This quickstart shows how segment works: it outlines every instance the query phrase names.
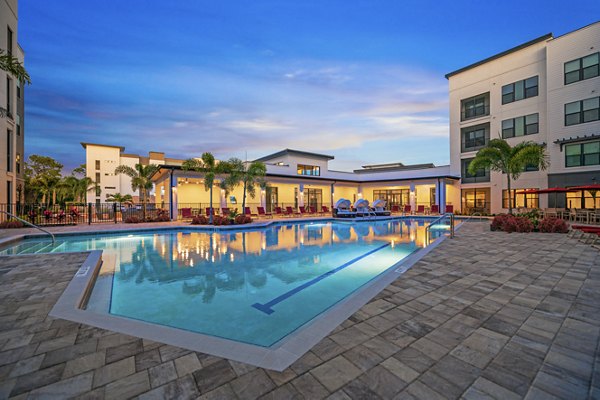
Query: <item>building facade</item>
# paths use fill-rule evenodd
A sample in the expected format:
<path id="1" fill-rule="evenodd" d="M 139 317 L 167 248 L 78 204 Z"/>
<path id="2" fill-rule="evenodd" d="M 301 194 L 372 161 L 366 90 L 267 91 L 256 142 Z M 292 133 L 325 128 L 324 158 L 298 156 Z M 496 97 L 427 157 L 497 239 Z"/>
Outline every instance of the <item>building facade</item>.
<path id="1" fill-rule="evenodd" d="M 590 192 L 562 194 L 556 196 L 520 194 L 524 189 L 541 189 L 560 186 L 571 186 L 600 183 L 600 123 L 599 118 L 600 84 L 599 70 L 600 26 L 599 22 L 559 37 L 548 34 L 494 56 L 447 74 L 449 82 L 451 172 L 460 176 L 460 207 L 464 213 L 492 213 L 507 212 L 509 195 L 516 206 L 525 208 L 550 207 L 591 208 L 600 206 Z M 534 166 L 528 167 L 512 185 L 513 192 L 508 194 L 506 175 L 497 172 L 482 170 L 473 175 L 468 173 L 467 168 L 476 153 L 492 139 L 501 137 L 513 145 L 526 140 L 545 145 L 550 164 L 547 170 L 539 171 Z"/>
<path id="2" fill-rule="evenodd" d="M 124 195 L 128 194 L 132 196 L 135 202 L 139 202 L 139 192 L 132 189 L 130 178 L 123 174 L 115 174 L 116 167 L 123 165 L 135 168 L 136 163 L 146 165 L 151 164 L 162 165 L 166 163 L 173 165 L 181 165 L 182 160 L 165 158 L 164 152 L 149 152 L 148 156 L 143 156 L 124 153 L 125 147 L 90 143 L 81 143 L 86 152 L 86 176 L 96 183 L 97 189 L 89 190 L 86 197 L 88 203 L 104 203 L 109 196 L 118 193 Z"/>
<path id="3" fill-rule="evenodd" d="M 12 76 L 4 71 L 0 71 L 0 105 L 5 111 L 6 116 L 0 117 L 0 204 L 13 204 L 22 201 L 24 193 L 24 138 L 25 134 L 24 113 L 24 85 Z M 17 58 L 20 62 L 24 63 L 24 53 L 18 42 L 18 11 L 17 0 L 0 0 L 0 48 Z"/>
<path id="4" fill-rule="evenodd" d="M 396 205 L 400 206 L 409 205 L 416 211 L 419 205 L 427 209 L 435 203 L 443 210 L 446 205 L 458 204 L 459 198 L 458 182 L 459 176 L 451 174 L 449 166 L 436 166 L 432 164 L 414 165 L 405 165 L 401 163 L 368 165 L 350 172 L 330 170 L 328 164 L 334 156 L 288 149 L 257 159 L 266 164 L 267 170 L 267 186 L 265 190 L 258 190 L 254 198 L 247 195 L 246 204 L 256 211 L 257 205 L 269 210 L 276 206 L 292 206 L 295 210 L 300 206 L 311 206 L 321 210 L 322 206 L 330 207 L 342 197 L 354 202 L 362 197 L 370 201 L 385 199 L 389 206 Z M 210 194 L 205 188 L 202 174 L 180 168 L 184 160 L 165 157 L 164 153 L 150 152 L 148 157 L 125 153 L 124 147 L 98 144 L 82 143 L 86 151 L 87 176 L 99 184 L 98 192 L 90 191 L 86 200 L 91 203 L 104 202 L 109 195 L 114 193 L 131 194 L 138 201 L 138 193 L 132 191 L 130 178 L 125 175 L 115 175 L 114 170 L 119 164 L 134 167 L 136 163 L 161 165 L 161 169 L 153 178 L 155 185 L 151 200 L 157 207 L 170 208 L 174 216 L 183 208 L 201 209 L 209 206 Z M 213 191 L 213 208 L 240 208 L 243 201 L 243 190 L 241 185 L 227 194 L 217 186 L 222 177 L 217 177 Z"/>

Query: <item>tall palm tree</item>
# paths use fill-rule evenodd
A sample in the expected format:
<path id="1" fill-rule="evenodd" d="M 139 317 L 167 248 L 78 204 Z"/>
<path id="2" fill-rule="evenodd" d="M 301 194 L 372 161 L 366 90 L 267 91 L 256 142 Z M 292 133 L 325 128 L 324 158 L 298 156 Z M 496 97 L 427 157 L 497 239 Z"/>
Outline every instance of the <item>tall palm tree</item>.
<path id="1" fill-rule="evenodd" d="M 136 164 L 134 168 L 124 165 L 118 166 L 115 170 L 115 174 L 124 174 L 130 177 L 131 179 L 132 190 L 136 191 L 139 190 L 142 203 L 143 217 L 144 221 L 146 219 L 147 203 L 147 192 L 153 188 L 153 184 L 151 177 L 158 171 L 160 167 L 154 164 L 145 165 L 141 164 Z"/>
<path id="2" fill-rule="evenodd" d="M 200 159 L 186 159 L 182 165 L 183 170 L 189 170 L 199 172 L 204 175 L 204 188 L 210 192 L 210 208 L 209 223 L 213 224 L 213 190 L 214 182 L 218 174 L 224 173 L 229 169 L 226 163 L 220 163 L 216 161 L 214 156 L 209 151 L 202 154 Z"/>
<path id="3" fill-rule="evenodd" d="M 549 165 L 544 146 L 530 141 L 525 141 L 511 147 L 505 139 L 491 139 L 487 146 L 478 151 L 475 157 L 469 165 L 468 170 L 469 174 L 474 174 L 481 169 L 488 169 L 506 174 L 509 203 L 509 212 L 511 215 L 513 211 L 512 204 L 511 185 L 513 181 L 517 179 L 527 166 L 534 166 L 544 171 Z"/>
<path id="4" fill-rule="evenodd" d="M 225 179 L 226 188 L 231 188 L 236 186 L 241 183 L 243 186 L 243 190 L 242 213 L 245 210 L 246 198 L 248 194 L 251 198 L 255 198 L 257 186 L 263 189 L 266 187 L 266 182 L 265 178 L 266 172 L 266 167 L 264 163 L 256 161 L 253 162 L 248 165 L 238 158 L 232 158 L 227 161 L 228 170 L 226 171 L 228 175 Z"/>

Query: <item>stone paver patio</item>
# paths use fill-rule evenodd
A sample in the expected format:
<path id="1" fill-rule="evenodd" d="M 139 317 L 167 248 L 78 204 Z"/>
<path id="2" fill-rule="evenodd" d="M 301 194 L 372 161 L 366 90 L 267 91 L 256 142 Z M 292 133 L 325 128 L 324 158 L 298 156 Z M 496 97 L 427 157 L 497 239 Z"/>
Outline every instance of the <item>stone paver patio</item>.
<path id="1" fill-rule="evenodd" d="M 285 371 L 275 372 L 203 354 L 46 316 L 87 254 L 83 253 L 0 257 L 0 398 L 12 397 L 23 398 L 74 397 L 94 399 L 141 398 L 200 398 L 345 399 L 352 398 L 443 399 L 592 398 L 600 396 L 600 363 L 597 356 L 600 333 L 600 252 L 562 234 L 508 234 L 488 231 L 488 223 L 466 223 L 454 239 L 441 244 Z"/>

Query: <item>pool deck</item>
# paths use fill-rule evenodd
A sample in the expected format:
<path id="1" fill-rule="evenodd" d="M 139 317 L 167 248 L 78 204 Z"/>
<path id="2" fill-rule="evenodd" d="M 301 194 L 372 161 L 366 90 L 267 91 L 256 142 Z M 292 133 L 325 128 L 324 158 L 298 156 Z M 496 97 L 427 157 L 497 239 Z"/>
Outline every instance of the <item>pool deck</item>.
<path id="1" fill-rule="evenodd" d="M 47 315 L 88 253 L 0 257 L 0 398 L 78 397 L 91 399 L 138 398 L 273 398 L 344 399 L 353 398 L 416 399 L 474 398 L 584 399 L 600 397 L 600 251 L 560 234 L 509 234 L 489 231 L 489 223 L 468 222 L 458 230 L 455 239 L 447 239 L 282 373 L 276 372 L 72 322 L 52 318 Z"/>

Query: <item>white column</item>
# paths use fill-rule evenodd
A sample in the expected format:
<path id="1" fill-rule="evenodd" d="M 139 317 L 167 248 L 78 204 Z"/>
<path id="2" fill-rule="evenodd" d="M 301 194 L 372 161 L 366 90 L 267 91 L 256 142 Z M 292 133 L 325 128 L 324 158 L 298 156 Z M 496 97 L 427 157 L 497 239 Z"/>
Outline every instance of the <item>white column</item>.
<path id="1" fill-rule="evenodd" d="M 331 194 L 331 207 L 332 209 L 336 202 L 335 195 L 335 191 L 334 184 L 333 182 L 330 186 Z"/>
<path id="2" fill-rule="evenodd" d="M 446 184 L 445 179 L 440 180 L 439 191 L 439 197 L 440 213 L 445 213 L 446 209 Z M 458 209 L 454 210 L 457 211 L 457 210 Z"/>
<path id="3" fill-rule="evenodd" d="M 225 191 L 226 190 L 221 189 L 220 192 L 220 208 L 226 208 L 227 206 L 227 195 Z"/>
<path id="4" fill-rule="evenodd" d="M 266 189 L 262 189 L 261 187 L 260 192 L 260 206 L 266 209 Z"/>
<path id="5" fill-rule="evenodd" d="M 409 200 L 412 212 L 415 212 L 416 210 L 416 189 L 415 184 L 411 182 L 410 185 L 410 187 Z"/>
<path id="6" fill-rule="evenodd" d="M 299 184 L 298 187 L 298 206 L 304 206 L 304 184 Z"/>
<path id="7" fill-rule="evenodd" d="M 172 171 L 170 176 L 169 191 L 169 203 L 171 220 L 177 220 L 178 216 L 177 195 L 177 180 Z"/>

